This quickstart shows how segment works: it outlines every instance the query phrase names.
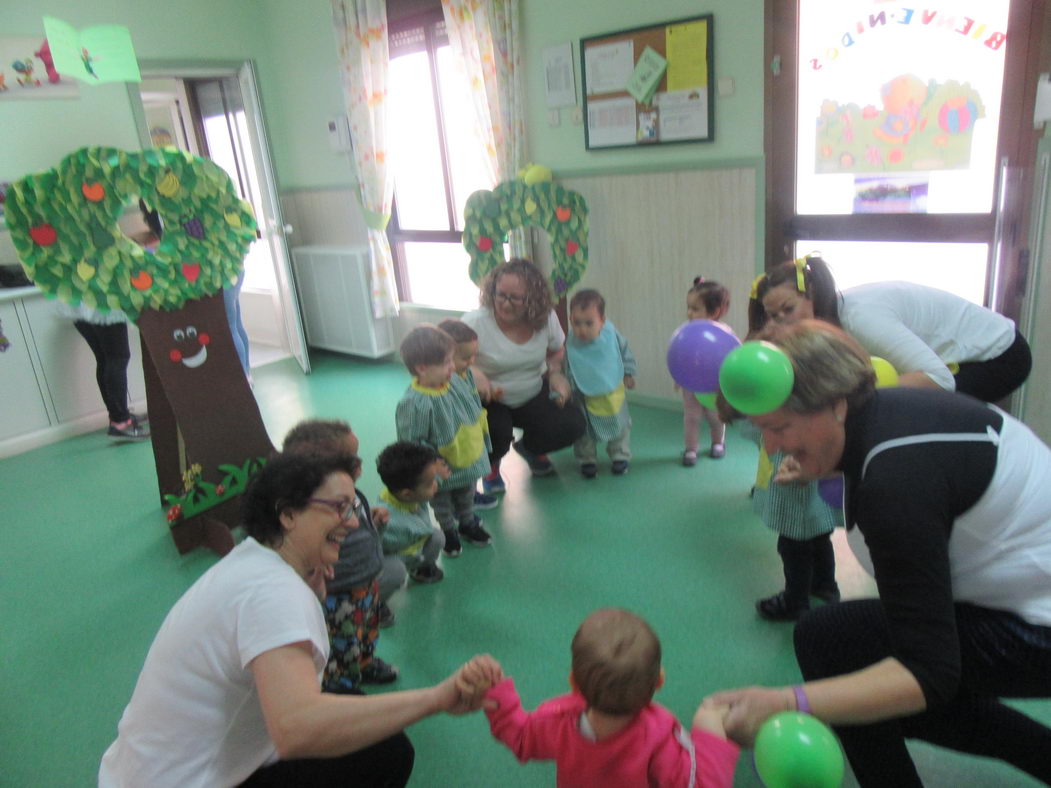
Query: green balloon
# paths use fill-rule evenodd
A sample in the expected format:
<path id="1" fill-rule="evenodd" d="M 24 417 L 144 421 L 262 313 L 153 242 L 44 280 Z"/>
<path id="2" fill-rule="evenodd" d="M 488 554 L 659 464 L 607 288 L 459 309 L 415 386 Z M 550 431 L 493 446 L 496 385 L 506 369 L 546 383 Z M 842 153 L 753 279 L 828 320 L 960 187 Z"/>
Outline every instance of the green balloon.
<path id="1" fill-rule="evenodd" d="M 695 395 L 700 404 L 710 410 L 717 410 L 717 392 L 711 392 L 709 393 L 696 393 Z"/>
<path id="2" fill-rule="evenodd" d="M 758 415 L 771 412 L 781 407 L 789 397 L 794 383 L 794 373 L 791 361 L 783 351 L 769 342 L 761 341 L 749 341 L 736 348 L 727 355 L 720 369 L 719 386 L 726 400 L 737 410 L 746 415 Z"/>
<path id="3" fill-rule="evenodd" d="M 844 773 L 844 760 L 836 737 L 826 725 L 811 715 L 798 712 L 782 712 L 771 717 L 761 726 L 755 742 L 754 753 L 755 768 L 766 788 L 835 788 L 841 785 Z"/>

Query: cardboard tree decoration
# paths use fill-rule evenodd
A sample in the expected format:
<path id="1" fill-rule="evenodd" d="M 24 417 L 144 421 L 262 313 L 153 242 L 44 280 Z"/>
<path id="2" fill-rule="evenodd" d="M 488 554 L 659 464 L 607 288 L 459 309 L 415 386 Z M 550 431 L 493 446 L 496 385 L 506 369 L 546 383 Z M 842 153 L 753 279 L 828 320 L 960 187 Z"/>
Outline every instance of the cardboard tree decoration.
<path id="1" fill-rule="evenodd" d="M 237 523 L 240 496 L 251 474 L 275 452 L 237 356 L 223 304 L 222 290 L 236 281 L 251 242 L 256 239 L 256 224 L 250 205 L 239 199 L 227 174 L 212 162 L 169 147 L 132 153 L 94 146 L 70 154 L 54 169 L 28 175 L 11 186 L 6 197 L 6 220 L 25 272 L 45 294 L 72 305 L 82 304 L 100 312 L 123 311 L 139 328 L 144 347 L 143 360 L 158 485 L 173 539 L 181 553 L 203 544 L 223 555 L 234 545 L 228 527 Z M 141 198 L 158 213 L 165 229 L 156 252 L 147 252 L 123 234 L 116 224 L 126 205 Z"/>
<path id="2" fill-rule="evenodd" d="M 582 195 L 551 181 L 528 183 L 523 180 L 501 182 L 493 191 L 477 190 L 467 200 L 464 213 L 463 245 L 470 256 L 469 274 L 474 284 L 480 284 L 485 275 L 504 260 L 503 243 L 508 231 L 519 227 L 536 226 L 543 228 L 549 236 L 554 264 L 550 276 L 556 298 L 562 298 L 572 286 L 580 280 L 586 268 L 588 252 L 588 212 L 586 202 Z"/>

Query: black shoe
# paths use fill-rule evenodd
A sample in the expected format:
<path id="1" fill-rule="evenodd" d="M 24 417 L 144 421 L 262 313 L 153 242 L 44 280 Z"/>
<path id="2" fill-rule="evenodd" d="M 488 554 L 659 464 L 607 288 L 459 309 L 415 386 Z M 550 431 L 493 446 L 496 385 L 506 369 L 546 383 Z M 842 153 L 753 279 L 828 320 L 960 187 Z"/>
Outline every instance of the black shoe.
<path id="1" fill-rule="evenodd" d="M 399 673 L 398 668 L 378 658 L 374 657 L 367 666 L 361 669 L 360 674 L 361 682 L 365 684 L 375 684 L 379 685 L 392 683 L 397 680 Z"/>
<path id="2" fill-rule="evenodd" d="M 461 541 L 455 529 L 444 530 L 445 543 L 443 547 L 443 552 L 450 558 L 459 556 L 462 552 Z"/>
<path id="3" fill-rule="evenodd" d="M 839 602 L 841 598 L 840 592 L 837 586 L 830 587 L 832 588 L 817 589 L 811 590 L 811 595 L 829 604 Z"/>
<path id="4" fill-rule="evenodd" d="M 540 477 L 547 476 L 555 473 L 555 469 L 548 457 L 544 454 L 536 454 L 522 446 L 519 441 L 512 442 L 512 447 L 527 463 L 533 475 Z"/>
<path id="5" fill-rule="evenodd" d="M 623 475 L 628 471 L 629 465 L 629 460 L 615 460 L 612 464 L 611 468 L 613 475 Z"/>
<path id="6" fill-rule="evenodd" d="M 131 440 L 136 441 L 145 440 L 150 437 L 150 431 L 149 427 L 136 421 L 134 418 L 130 418 L 125 422 L 118 424 L 111 423 L 107 432 L 107 436 L 115 440 Z"/>
<path id="7" fill-rule="evenodd" d="M 474 509 L 479 510 L 486 510 L 496 508 L 499 504 L 499 499 L 494 495 L 477 492 L 474 493 Z"/>
<path id="8" fill-rule="evenodd" d="M 444 577 L 443 571 L 435 565 L 424 565 L 413 571 L 410 576 L 416 582 L 423 584 L 429 584 L 441 581 Z"/>
<path id="9" fill-rule="evenodd" d="M 808 603 L 797 607 L 789 603 L 784 591 L 757 601 L 755 606 L 760 616 L 767 620 L 778 621 L 790 621 L 797 620 L 801 614 L 809 609 Z"/>
<path id="10" fill-rule="evenodd" d="M 594 479 L 597 475 L 597 465 L 594 463 L 585 463 L 580 466 L 580 472 L 585 479 Z"/>
<path id="11" fill-rule="evenodd" d="M 385 602 L 380 604 L 378 614 L 378 626 L 381 628 L 387 628 L 393 625 L 396 617 L 394 613 Z"/>
<path id="12" fill-rule="evenodd" d="M 474 521 L 468 525 L 459 525 L 459 533 L 465 540 L 474 545 L 482 547 L 490 545 L 492 541 L 491 536 L 482 525 L 481 519 L 476 515 Z"/>

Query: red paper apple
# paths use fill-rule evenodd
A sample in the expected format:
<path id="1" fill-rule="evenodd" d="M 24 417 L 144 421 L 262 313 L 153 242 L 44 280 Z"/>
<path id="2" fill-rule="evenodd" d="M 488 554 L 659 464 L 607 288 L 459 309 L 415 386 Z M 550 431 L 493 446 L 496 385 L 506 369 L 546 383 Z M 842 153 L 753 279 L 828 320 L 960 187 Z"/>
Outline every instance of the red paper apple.
<path id="1" fill-rule="evenodd" d="M 571 240 L 566 243 L 565 249 L 568 256 L 572 256 L 579 250 L 579 244 L 575 241 Z"/>
<path id="2" fill-rule="evenodd" d="M 491 250 L 493 245 L 493 242 L 491 238 L 487 236 L 481 236 L 478 241 L 477 246 L 479 250 L 483 252 L 487 252 Z"/>
<path id="3" fill-rule="evenodd" d="M 182 263 L 182 272 L 187 281 L 194 284 L 200 273 L 201 267 L 199 263 Z"/>
<path id="4" fill-rule="evenodd" d="M 49 246 L 55 243 L 57 239 L 57 232 L 53 226 L 46 223 L 29 228 L 30 235 L 34 242 L 41 246 Z"/>
<path id="5" fill-rule="evenodd" d="M 571 209 L 565 206 L 560 206 L 556 208 L 556 218 L 561 222 L 565 222 L 569 220 L 571 216 Z"/>
<path id="6" fill-rule="evenodd" d="M 92 202 L 99 202 L 104 198 L 105 190 L 102 184 L 97 182 L 93 184 L 83 183 L 82 186 L 82 192 L 85 198 Z"/>
<path id="7" fill-rule="evenodd" d="M 153 280 L 151 275 L 145 271 L 140 271 L 130 280 L 133 287 L 141 291 L 147 290 L 151 287 Z"/>

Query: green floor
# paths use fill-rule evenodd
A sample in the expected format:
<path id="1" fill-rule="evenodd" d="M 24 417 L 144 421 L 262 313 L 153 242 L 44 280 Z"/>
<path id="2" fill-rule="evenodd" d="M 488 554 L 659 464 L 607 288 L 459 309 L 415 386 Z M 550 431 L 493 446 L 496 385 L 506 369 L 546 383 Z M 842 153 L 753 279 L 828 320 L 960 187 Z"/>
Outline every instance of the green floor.
<path id="1" fill-rule="evenodd" d="M 753 612 L 754 599 L 779 589 L 780 569 L 773 536 L 751 515 L 747 495 L 755 470 L 755 448 L 731 434 L 725 460 L 702 459 L 692 470 L 680 467 L 681 415 L 634 406 L 633 459 L 629 475 L 614 479 L 605 465 L 596 481 L 583 481 L 568 451 L 555 455 L 558 476 L 532 480 L 517 456 L 505 461 L 508 492 L 500 508 L 484 514 L 495 544 L 486 550 L 466 546 L 462 557 L 444 561 L 446 581 L 401 592 L 391 601 L 399 620 L 381 635 L 378 655 L 402 667 L 397 689 L 438 681 L 472 653 L 488 650 L 515 678 L 527 708 L 566 689 L 570 638 L 584 615 L 598 606 L 621 605 L 645 615 L 662 639 L 668 683 L 656 698 L 686 722 L 706 692 L 753 683 L 787 683 L 800 678 L 791 651 L 791 626 L 761 621 Z M 95 433 L 1 461 L 0 541 L 3 624 L 0 640 L 0 786 L 87 786 L 93 784 L 100 755 L 112 739 L 151 640 L 169 607 L 216 558 L 202 551 L 180 557 L 171 544 L 157 499 L 150 446 L 113 444 Z M 254 370 L 256 392 L 271 436 L 277 441 L 303 416 L 346 418 L 359 434 L 366 468 L 360 487 L 374 499 L 379 486 L 372 459 L 394 436 L 394 407 L 409 378 L 401 366 L 320 354 L 308 378 L 289 360 Z M 414 786 L 553 786 L 553 765 L 520 765 L 491 738 L 483 716 L 432 718 L 409 729 L 417 752 Z M 917 745 L 917 762 L 930 786 L 1036 785 L 1007 766 Z M 869 594 L 873 586 L 840 549 L 839 579 L 847 597 Z M 759 785 L 747 753 L 738 767 L 736 785 Z M 1022 707 L 1051 724 L 1051 702 Z"/>

